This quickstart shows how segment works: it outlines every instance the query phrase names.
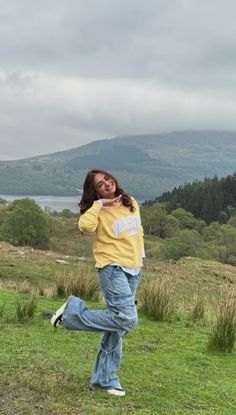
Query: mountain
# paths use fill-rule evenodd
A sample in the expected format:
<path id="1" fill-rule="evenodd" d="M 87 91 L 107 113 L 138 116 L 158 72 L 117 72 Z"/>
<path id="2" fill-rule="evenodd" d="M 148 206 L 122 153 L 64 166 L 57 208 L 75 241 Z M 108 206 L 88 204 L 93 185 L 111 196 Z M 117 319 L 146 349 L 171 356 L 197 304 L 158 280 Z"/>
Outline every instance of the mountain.
<path id="1" fill-rule="evenodd" d="M 18 160 L 0 162 L 0 194 L 11 194 L 40 195 L 44 194 L 57 195 L 76 195 L 82 187 L 85 174 L 90 168 L 99 167 L 111 171 L 123 186 L 138 199 L 147 199 L 156 197 L 162 193 L 182 184 L 206 177 L 216 176 L 221 177 L 236 171 L 236 132 L 216 131 L 180 131 L 160 134 L 133 135 L 121 136 L 110 139 L 98 140 L 82 146 L 64 151 Z"/>

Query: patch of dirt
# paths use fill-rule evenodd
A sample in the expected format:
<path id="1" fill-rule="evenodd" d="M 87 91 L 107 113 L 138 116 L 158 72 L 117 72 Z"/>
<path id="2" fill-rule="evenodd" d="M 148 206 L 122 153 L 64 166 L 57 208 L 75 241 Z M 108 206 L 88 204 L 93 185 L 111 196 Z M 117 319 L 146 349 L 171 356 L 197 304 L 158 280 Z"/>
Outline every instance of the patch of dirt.
<path id="1" fill-rule="evenodd" d="M 231 265 L 225 264 L 224 263 L 223 268 L 224 270 L 230 272 L 235 273 L 236 275 L 236 267 Z"/>

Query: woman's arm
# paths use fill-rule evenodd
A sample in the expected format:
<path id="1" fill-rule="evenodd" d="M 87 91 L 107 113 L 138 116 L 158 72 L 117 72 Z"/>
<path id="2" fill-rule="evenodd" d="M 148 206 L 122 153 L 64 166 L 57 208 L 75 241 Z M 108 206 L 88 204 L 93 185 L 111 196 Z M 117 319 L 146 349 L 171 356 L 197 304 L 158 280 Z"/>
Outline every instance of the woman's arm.
<path id="1" fill-rule="evenodd" d="M 98 223 L 98 218 L 100 211 L 102 207 L 102 203 L 99 202 L 101 201 L 95 201 L 91 207 L 83 214 L 79 217 L 78 224 L 79 230 L 82 232 L 96 232 L 97 227 Z"/>
<path id="2" fill-rule="evenodd" d="M 85 213 L 81 215 L 78 221 L 78 226 L 81 232 L 96 232 L 98 221 L 99 214 L 102 207 L 103 206 L 110 206 L 116 202 L 120 200 L 121 196 L 119 195 L 118 197 L 111 199 L 100 199 L 94 202 L 92 206 Z"/>

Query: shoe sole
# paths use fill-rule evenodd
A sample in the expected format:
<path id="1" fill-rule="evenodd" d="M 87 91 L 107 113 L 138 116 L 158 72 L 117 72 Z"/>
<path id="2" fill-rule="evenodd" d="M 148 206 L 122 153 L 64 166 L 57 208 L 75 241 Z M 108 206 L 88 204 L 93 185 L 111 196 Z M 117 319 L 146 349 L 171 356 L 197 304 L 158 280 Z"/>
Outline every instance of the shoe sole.
<path id="1" fill-rule="evenodd" d="M 51 325 L 55 328 L 57 328 L 61 323 L 62 325 L 62 319 L 63 313 L 67 303 L 65 303 L 55 312 L 57 313 L 54 313 L 51 319 Z"/>
<path id="2" fill-rule="evenodd" d="M 107 389 L 107 391 L 110 395 L 122 397 L 123 396 L 125 396 L 126 392 L 122 389 Z"/>
<path id="3" fill-rule="evenodd" d="M 99 385 L 90 385 L 90 390 L 94 391 L 95 390 L 106 390 L 110 395 L 117 396 L 125 396 L 126 393 L 125 390 L 117 388 L 112 389 L 108 389 L 103 387 Z"/>

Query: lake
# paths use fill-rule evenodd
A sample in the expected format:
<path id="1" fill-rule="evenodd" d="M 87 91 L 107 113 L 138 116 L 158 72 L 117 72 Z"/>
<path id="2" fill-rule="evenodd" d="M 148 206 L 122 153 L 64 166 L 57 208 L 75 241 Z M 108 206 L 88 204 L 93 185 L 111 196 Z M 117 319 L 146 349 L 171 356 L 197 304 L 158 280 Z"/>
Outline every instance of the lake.
<path id="1" fill-rule="evenodd" d="M 30 196 L 24 195 L 0 195 L 0 198 L 7 200 L 9 202 L 20 199 L 28 197 L 34 200 L 40 207 L 44 209 L 46 207 L 50 208 L 53 211 L 61 211 L 64 209 L 69 209 L 73 212 L 77 212 L 79 213 L 78 203 L 80 199 L 80 196 L 53 196 L 47 195 L 37 196 L 28 195 Z"/>
<path id="2" fill-rule="evenodd" d="M 46 208 L 46 207 L 51 209 L 53 211 L 61 211 L 64 209 L 68 209 L 72 211 L 72 212 L 79 213 L 78 201 L 79 202 L 81 197 L 80 195 L 76 196 L 56 196 L 44 195 L 38 196 L 28 195 L 0 195 L 0 198 L 7 200 L 8 202 L 12 202 L 16 200 L 28 197 L 34 200 L 42 209 Z M 141 205 L 144 201 L 145 200 L 137 200 L 138 204 Z"/>

